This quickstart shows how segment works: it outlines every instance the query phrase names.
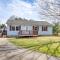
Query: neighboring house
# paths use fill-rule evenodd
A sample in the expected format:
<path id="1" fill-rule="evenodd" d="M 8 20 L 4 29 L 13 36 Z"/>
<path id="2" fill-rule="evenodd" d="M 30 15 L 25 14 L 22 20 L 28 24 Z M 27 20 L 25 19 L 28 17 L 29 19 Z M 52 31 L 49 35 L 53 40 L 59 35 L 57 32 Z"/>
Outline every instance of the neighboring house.
<path id="1" fill-rule="evenodd" d="M 52 24 L 49 23 L 45 21 L 34 21 L 23 19 L 19 19 L 15 18 L 14 20 L 8 20 L 7 23 L 7 36 L 19 36 L 17 35 L 22 36 L 31 36 L 38 35 L 36 36 L 41 35 L 52 35 L 53 33 L 53 29 L 52 31 L 53 27 L 52 29 Z"/>

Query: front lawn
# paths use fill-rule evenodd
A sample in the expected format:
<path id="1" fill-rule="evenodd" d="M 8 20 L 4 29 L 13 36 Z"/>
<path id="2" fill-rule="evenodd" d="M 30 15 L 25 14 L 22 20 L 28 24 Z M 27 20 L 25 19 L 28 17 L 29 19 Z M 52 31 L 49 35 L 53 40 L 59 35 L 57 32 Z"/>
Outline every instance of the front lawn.
<path id="1" fill-rule="evenodd" d="M 60 57 L 60 37 L 56 36 L 42 36 L 44 37 L 39 37 L 25 38 L 13 38 L 9 39 L 9 41 L 16 45 L 16 46 L 26 48 L 32 49 L 32 50 L 44 53 L 55 56 Z"/>

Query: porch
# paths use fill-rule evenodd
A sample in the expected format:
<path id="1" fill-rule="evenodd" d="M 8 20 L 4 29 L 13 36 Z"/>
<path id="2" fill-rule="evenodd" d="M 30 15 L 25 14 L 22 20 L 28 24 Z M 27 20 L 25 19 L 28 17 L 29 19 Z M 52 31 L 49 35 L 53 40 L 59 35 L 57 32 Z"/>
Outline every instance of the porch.
<path id="1" fill-rule="evenodd" d="M 18 32 L 18 36 L 38 36 L 38 32 L 37 31 L 25 30 L 21 30 Z"/>

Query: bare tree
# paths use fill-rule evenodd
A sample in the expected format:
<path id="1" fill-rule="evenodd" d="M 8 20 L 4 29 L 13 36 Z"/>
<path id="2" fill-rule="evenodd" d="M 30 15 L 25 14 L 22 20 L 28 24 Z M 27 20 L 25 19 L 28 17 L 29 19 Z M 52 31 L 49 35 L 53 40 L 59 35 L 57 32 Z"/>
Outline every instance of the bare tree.
<path id="1" fill-rule="evenodd" d="M 53 20 L 57 21 L 55 20 L 59 21 L 60 19 L 60 0 L 38 0 L 38 4 L 39 10 L 38 9 L 39 13 L 40 14 L 51 19 L 55 19 Z"/>

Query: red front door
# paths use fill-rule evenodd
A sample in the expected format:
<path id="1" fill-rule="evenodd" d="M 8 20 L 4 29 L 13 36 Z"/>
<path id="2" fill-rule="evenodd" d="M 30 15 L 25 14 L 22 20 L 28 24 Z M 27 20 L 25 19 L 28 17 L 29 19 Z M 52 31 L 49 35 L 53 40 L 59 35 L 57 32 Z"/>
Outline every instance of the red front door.
<path id="1" fill-rule="evenodd" d="M 33 26 L 33 35 L 38 35 L 38 31 L 39 27 L 37 26 Z"/>

